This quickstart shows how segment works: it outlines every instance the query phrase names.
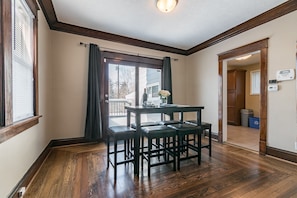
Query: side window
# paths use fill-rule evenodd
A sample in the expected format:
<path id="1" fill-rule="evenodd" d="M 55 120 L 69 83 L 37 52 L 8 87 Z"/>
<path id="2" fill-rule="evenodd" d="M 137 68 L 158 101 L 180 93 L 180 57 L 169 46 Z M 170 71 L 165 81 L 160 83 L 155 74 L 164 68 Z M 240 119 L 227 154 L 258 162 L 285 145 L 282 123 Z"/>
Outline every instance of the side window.
<path id="1" fill-rule="evenodd" d="M 0 1 L 1 12 L 0 13 L 0 29 L 1 33 L 0 42 L 2 44 L 0 47 L 0 103 L 0 143 L 1 143 L 33 126 L 38 123 L 39 119 L 38 104 L 38 89 L 37 54 L 37 14 L 38 6 L 36 0 L 6 0 L 4 1 Z"/>
<path id="2" fill-rule="evenodd" d="M 13 118 L 13 122 L 14 122 L 30 117 L 34 115 L 33 100 L 34 93 L 33 60 L 33 21 L 34 17 L 32 13 L 24 0 L 15 0 L 12 5 L 12 78 Z"/>
<path id="3" fill-rule="evenodd" d="M 251 84 L 250 93 L 252 95 L 256 95 L 260 94 L 260 70 L 253 70 L 255 71 L 251 71 L 250 74 L 250 86 Z"/>

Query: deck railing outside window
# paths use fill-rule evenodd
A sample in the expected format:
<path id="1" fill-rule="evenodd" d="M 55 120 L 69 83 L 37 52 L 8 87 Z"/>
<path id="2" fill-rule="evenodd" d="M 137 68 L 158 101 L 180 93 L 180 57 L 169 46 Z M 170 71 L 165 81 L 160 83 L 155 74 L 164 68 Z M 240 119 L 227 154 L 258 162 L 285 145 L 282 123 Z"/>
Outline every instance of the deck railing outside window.
<path id="1" fill-rule="evenodd" d="M 132 103 L 126 99 L 109 99 L 109 111 L 110 117 L 119 117 L 128 115 L 125 113 L 127 113 L 125 109 L 125 106 L 130 106 Z"/>

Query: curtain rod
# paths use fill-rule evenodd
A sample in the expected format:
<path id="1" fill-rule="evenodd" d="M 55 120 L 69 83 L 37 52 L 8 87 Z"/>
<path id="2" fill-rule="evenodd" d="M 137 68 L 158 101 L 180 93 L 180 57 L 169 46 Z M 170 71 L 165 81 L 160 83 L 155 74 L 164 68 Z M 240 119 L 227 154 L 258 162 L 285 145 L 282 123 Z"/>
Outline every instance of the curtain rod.
<path id="1" fill-rule="evenodd" d="M 151 58 L 155 58 L 160 59 L 162 60 L 164 57 L 155 56 L 143 54 L 138 54 L 126 51 L 116 49 L 103 47 L 99 47 L 101 48 L 99 49 L 108 50 L 114 51 L 127 54 L 132 55 L 143 56 Z M 79 44 L 82 46 L 87 47 L 90 45 L 87 43 L 80 42 Z M 174 61 L 178 61 L 180 59 L 176 58 L 170 58 Z"/>

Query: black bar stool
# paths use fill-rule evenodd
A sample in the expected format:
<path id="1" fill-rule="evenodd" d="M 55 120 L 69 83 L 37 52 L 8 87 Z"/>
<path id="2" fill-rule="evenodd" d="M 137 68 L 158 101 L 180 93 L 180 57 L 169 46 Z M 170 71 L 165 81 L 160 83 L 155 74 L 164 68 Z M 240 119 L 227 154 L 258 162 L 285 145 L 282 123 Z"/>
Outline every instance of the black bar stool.
<path id="1" fill-rule="evenodd" d="M 169 127 L 176 130 L 178 138 L 177 143 L 178 141 L 177 150 L 177 169 L 180 170 L 180 161 L 188 159 L 197 157 L 198 159 L 198 163 L 200 166 L 201 160 L 201 134 L 202 130 L 201 127 L 184 123 L 182 124 L 176 124 L 168 125 L 168 127 Z M 194 140 L 189 138 L 189 135 L 197 135 L 198 137 L 198 144 L 192 141 Z M 189 154 L 189 149 L 190 149 L 197 152 L 197 154 Z M 182 153 L 186 152 L 186 156 L 182 157 Z"/>
<path id="2" fill-rule="evenodd" d="M 203 145 L 200 147 L 204 148 L 208 148 L 209 150 L 209 156 L 213 155 L 212 154 L 212 134 L 211 134 L 212 132 L 211 127 L 212 129 L 212 124 L 210 123 L 205 122 L 201 122 L 201 126 L 205 137 L 206 131 L 208 132 L 208 137 L 209 141 L 207 145 Z M 190 121 L 185 121 L 185 123 L 196 125 L 197 125 L 197 121 L 195 120 L 188 120 Z"/>
<path id="3" fill-rule="evenodd" d="M 136 130 L 132 128 L 125 126 L 113 126 L 108 129 L 107 140 L 107 169 L 109 168 L 109 164 L 111 164 L 114 168 L 114 180 L 116 183 L 117 173 L 117 165 L 124 164 L 131 162 L 134 163 L 134 154 L 132 150 L 130 145 L 135 138 L 135 136 Z M 118 150 L 118 141 L 124 141 L 124 147 L 122 150 Z M 124 154 L 124 158 L 122 161 L 118 161 L 117 157 L 118 153 L 120 153 L 123 152 Z M 110 139 L 113 138 L 114 143 L 113 148 L 114 146 L 114 151 L 110 151 Z M 114 157 L 113 163 L 110 157 L 113 153 Z"/>
<path id="4" fill-rule="evenodd" d="M 176 170 L 176 130 L 173 129 L 163 125 L 162 125 L 157 126 L 141 127 L 142 135 L 142 140 L 145 136 L 148 140 L 148 142 L 147 151 L 142 150 L 142 170 L 143 168 L 143 159 L 147 160 L 148 164 L 148 175 L 150 178 L 150 171 L 151 167 L 166 164 L 173 163 L 173 170 Z M 152 142 L 153 139 L 157 139 L 159 143 L 161 138 L 163 138 L 163 144 L 160 144 L 156 147 L 152 147 L 154 146 Z M 152 159 L 154 158 L 157 157 L 158 162 L 152 163 Z M 163 160 L 160 159 L 160 156 L 163 156 Z M 172 137 L 173 141 L 168 140 Z M 173 159 L 170 159 L 170 155 L 171 157 Z"/>

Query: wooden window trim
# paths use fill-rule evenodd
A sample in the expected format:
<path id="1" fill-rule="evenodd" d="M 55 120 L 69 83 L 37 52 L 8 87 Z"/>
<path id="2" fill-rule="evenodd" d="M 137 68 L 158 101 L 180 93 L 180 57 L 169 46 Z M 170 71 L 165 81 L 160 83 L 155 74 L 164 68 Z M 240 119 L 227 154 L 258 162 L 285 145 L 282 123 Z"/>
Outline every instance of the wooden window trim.
<path id="1" fill-rule="evenodd" d="M 9 126 L 6 126 L 2 128 L 0 128 L 0 143 L 1 143 L 9 139 L 31 127 L 39 123 L 39 118 L 42 116 L 34 116 L 27 119 L 17 122 L 16 122 Z"/>
<path id="2" fill-rule="evenodd" d="M 1 1 L 0 4 L 1 13 L 0 16 L 0 43 L 2 44 L 0 48 L 0 75 L 1 77 L 0 84 L 0 143 L 1 143 L 9 139 L 31 127 L 39 123 L 39 118 L 42 116 L 39 116 L 38 101 L 38 77 L 37 42 L 38 18 L 37 12 L 39 8 L 35 0 L 25 0 L 35 17 L 33 21 L 33 60 L 34 90 L 34 116 L 17 122 L 13 123 L 12 118 L 12 56 L 12 32 L 11 28 L 12 22 L 11 4 L 12 0 L 8 0 L 6 1 Z"/>

